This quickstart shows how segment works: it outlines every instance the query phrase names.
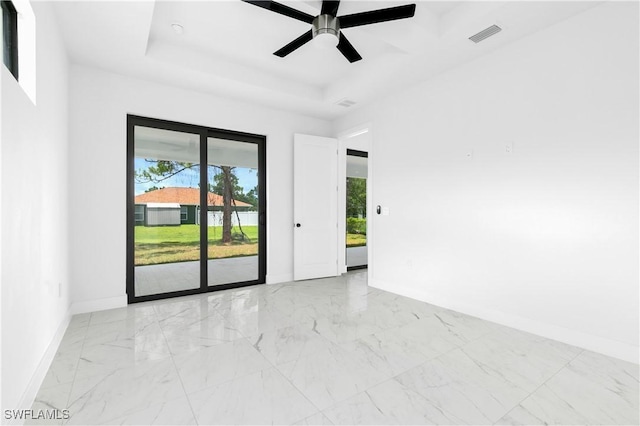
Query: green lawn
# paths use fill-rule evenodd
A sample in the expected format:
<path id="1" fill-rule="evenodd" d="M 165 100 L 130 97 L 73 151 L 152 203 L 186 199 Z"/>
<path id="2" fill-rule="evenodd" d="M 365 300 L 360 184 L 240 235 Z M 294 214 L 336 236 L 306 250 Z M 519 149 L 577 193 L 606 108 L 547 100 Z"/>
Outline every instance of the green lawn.
<path id="1" fill-rule="evenodd" d="M 135 265 L 144 265 L 199 260 L 200 256 L 199 247 L 200 227 L 196 225 L 182 225 L 178 226 L 167 226 L 153 227 L 135 226 Z M 232 229 L 233 241 L 227 244 L 222 243 L 222 227 L 208 227 L 208 255 L 209 259 L 254 255 L 258 254 L 258 226 L 244 226 L 243 230 L 249 240 L 242 241 L 238 226 Z"/>
<path id="2" fill-rule="evenodd" d="M 346 234 L 346 246 L 349 247 L 354 247 L 365 246 L 366 244 L 366 235 L 360 234 L 348 234 L 350 233 Z"/>
<path id="3" fill-rule="evenodd" d="M 160 241 L 165 242 L 191 244 L 199 244 L 200 225 L 181 225 L 179 226 L 161 226 L 155 227 L 135 226 L 135 239 L 136 243 L 145 244 L 154 244 Z M 222 226 L 208 227 L 209 244 L 222 244 Z M 258 234 L 258 226 L 243 226 L 242 228 L 245 234 L 251 239 L 257 242 Z M 232 234 L 239 234 L 240 232 L 238 227 L 232 227 Z"/>
<path id="4" fill-rule="evenodd" d="M 165 226 L 155 227 L 135 226 L 135 265 L 145 265 L 200 260 L 199 241 L 200 226 L 196 225 L 182 225 L 180 226 Z M 232 228 L 233 241 L 228 244 L 222 243 L 222 227 L 208 227 L 208 253 L 209 259 L 225 258 L 254 255 L 258 255 L 258 226 L 244 226 L 243 230 L 249 240 L 242 241 L 237 227 Z M 346 234 L 347 247 L 356 247 L 366 245 L 366 235 L 358 234 Z"/>

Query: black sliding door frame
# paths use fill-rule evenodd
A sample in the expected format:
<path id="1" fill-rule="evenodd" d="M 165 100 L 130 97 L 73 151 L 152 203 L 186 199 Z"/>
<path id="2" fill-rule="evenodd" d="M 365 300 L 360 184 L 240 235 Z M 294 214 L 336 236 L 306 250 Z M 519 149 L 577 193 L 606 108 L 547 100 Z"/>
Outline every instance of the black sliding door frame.
<path id="1" fill-rule="evenodd" d="M 196 294 L 266 283 L 266 236 L 267 219 L 266 212 L 266 136 L 260 135 L 188 124 L 127 114 L 127 187 L 126 194 L 127 198 L 126 219 L 127 228 L 126 241 L 126 291 L 129 304 L 134 303 Z M 200 138 L 200 207 L 199 211 L 200 229 L 200 284 L 198 288 L 141 296 L 135 296 L 135 184 L 134 180 L 135 170 L 135 130 L 137 126 L 194 134 L 198 134 Z M 214 138 L 256 144 L 258 152 L 258 213 L 259 217 L 258 234 L 258 253 L 259 259 L 258 278 L 254 280 L 210 286 L 208 282 L 208 206 L 207 196 L 208 190 L 208 138 Z"/>

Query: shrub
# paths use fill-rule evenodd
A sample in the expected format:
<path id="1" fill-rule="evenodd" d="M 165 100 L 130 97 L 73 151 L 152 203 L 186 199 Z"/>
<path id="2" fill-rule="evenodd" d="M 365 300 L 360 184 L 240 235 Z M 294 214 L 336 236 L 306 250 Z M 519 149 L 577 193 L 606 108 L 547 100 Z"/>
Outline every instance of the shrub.
<path id="1" fill-rule="evenodd" d="M 352 234 L 359 234 L 366 235 L 366 218 L 360 218 L 348 217 L 346 225 L 347 233 Z"/>

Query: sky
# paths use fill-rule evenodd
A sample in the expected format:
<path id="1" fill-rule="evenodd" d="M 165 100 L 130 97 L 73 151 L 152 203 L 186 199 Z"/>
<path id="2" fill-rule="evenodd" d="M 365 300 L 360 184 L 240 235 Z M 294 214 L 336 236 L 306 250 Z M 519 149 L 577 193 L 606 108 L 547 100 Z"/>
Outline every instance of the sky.
<path id="1" fill-rule="evenodd" d="M 151 182 L 147 183 L 135 183 L 135 195 L 143 194 L 149 188 L 154 186 L 161 187 L 186 187 L 199 188 L 199 168 L 196 169 L 186 170 L 175 176 L 158 183 Z M 257 185 L 257 170 L 246 168 L 235 168 L 234 172 L 238 178 L 239 184 L 244 189 L 244 193 L 247 193 Z M 146 168 L 154 163 L 149 163 L 143 158 L 136 157 L 134 164 L 136 171 L 142 170 Z M 209 176 L 209 181 L 213 183 L 213 176 Z"/>

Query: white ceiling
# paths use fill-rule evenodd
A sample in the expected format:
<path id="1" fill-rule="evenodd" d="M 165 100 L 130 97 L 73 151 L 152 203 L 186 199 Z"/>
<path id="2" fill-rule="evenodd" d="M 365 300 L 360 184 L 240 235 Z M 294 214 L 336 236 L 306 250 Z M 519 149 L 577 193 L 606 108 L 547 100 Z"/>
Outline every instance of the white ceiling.
<path id="1" fill-rule="evenodd" d="M 163 83 L 212 93 L 329 119 L 333 118 L 462 63 L 470 61 L 497 48 L 599 4 L 593 1 L 539 2 L 510 1 L 506 2 L 417 1 L 415 18 L 347 29 L 343 31 L 364 59 L 351 65 L 336 49 L 324 49 L 311 42 L 284 58 L 275 57 L 272 53 L 307 31 L 310 25 L 237 0 L 222 1 L 70 1 L 55 2 L 55 8 L 70 58 L 74 62 Z M 340 15 L 410 3 L 405 1 L 342 0 L 339 11 Z M 312 16 L 319 13 L 321 1 L 281 1 Z M 468 37 L 494 24 L 501 26 L 503 31 L 479 44 L 469 41 Z M 354 106 L 346 108 L 336 104 L 345 98 L 356 102 Z M 180 23 L 184 28 L 183 34 L 175 34 L 171 23 Z"/>

